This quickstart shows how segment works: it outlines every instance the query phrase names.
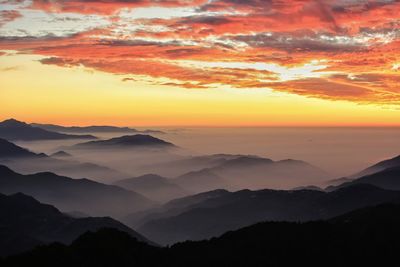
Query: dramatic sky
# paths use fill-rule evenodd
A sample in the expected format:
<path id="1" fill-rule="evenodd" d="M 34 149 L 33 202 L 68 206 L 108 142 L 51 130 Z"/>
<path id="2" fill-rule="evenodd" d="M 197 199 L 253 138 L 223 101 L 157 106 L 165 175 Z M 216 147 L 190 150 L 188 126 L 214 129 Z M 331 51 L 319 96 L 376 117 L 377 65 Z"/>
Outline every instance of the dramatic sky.
<path id="1" fill-rule="evenodd" d="M 0 0 L 0 118 L 15 117 L 22 120 L 71 124 L 83 124 L 100 123 L 134 125 L 254 125 L 400 125 L 400 0 L 394 0 L 210 0 Z"/>

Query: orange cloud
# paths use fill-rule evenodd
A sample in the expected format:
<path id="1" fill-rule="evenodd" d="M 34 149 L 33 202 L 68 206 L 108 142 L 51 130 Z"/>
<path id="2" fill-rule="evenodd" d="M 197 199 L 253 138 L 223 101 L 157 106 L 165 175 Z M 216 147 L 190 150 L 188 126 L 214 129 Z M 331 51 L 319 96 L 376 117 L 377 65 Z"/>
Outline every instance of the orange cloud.
<path id="1" fill-rule="evenodd" d="M 211 88 L 222 85 L 238 88 L 270 88 L 277 91 L 326 99 L 351 101 L 360 103 L 399 104 L 399 72 L 393 68 L 400 63 L 400 21 L 398 17 L 400 10 L 400 1 L 339 1 L 327 0 L 321 1 L 299 0 L 284 1 L 276 0 L 227 0 L 205 1 L 169 0 L 165 1 L 145 0 L 130 1 L 122 0 L 65 0 L 61 1 L 33 0 L 31 5 L 21 10 L 9 10 L 1 12 L 0 30 L 11 26 L 7 23 L 20 18 L 22 13 L 29 18 L 29 12 L 41 10 L 48 13 L 67 14 L 73 13 L 80 18 L 85 14 L 92 14 L 108 20 L 109 25 L 90 30 L 58 37 L 50 30 L 41 36 L 23 35 L 13 35 L 0 31 L 0 49 L 16 50 L 21 53 L 30 53 L 45 56 L 41 63 L 69 67 L 82 66 L 120 75 L 140 75 L 170 80 L 159 83 L 186 88 Z M 136 18 L 121 15 L 121 11 L 139 8 L 168 7 L 168 15 L 157 13 Z M 68 27 L 68 19 L 59 19 L 60 27 Z"/>

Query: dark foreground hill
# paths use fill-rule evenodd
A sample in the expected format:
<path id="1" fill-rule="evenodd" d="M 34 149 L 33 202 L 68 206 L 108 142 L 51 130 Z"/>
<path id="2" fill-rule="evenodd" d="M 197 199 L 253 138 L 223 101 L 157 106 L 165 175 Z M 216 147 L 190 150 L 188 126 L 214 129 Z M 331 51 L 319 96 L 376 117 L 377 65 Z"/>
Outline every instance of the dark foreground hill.
<path id="1" fill-rule="evenodd" d="M 90 230 L 94 231 L 106 227 L 115 228 L 128 233 L 142 241 L 148 241 L 128 227 L 119 222 L 108 217 L 74 218 L 62 213 L 57 209 L 51 205 L 43 204 L 31 197 L 20 193 L 8 196 L 0 193 L 0 256 L 8 255 L 22 252 L 33 248 L 38 245 L 57 241 L 68 244 L 87 231 Z"/>
<path id="2" fill-rule="evenodd" d="M 116 266 L 123 267 L 128 266 L 145 267 L 162 266 L 212 266 L 277 266 L 281 267 L 304 266 L 313 267 L 374 266 L 394 266 L 398 259 L 400 231 L 400 205 L 387 204 L 379 206 L 358 210 L 330 220 L 303 223 L 277 222 L 264 222 L 224 234 L 220 237 L 209 240 L 176 244 L 171 247 L 163 248 L 156 247 L 140 242 L 126 234 L 113 229 L 103 229 L 95 233 L 86 233 L 76 240 L 69 246 L 58 244 L 43 246 L 27 253 L 6 259 L 0 263 L 4 266 L 89 266 Z"/>
<path id="3" fill-rule="evenodd" d="M 260 190 L 256 191 L 244 190 L 233 192 L 227 192 L 219 196 L 211 198 L 180 208 L 166 208 L 155 214 L 147 214 L 145 219 L 139 220 L 141 224 L 134 224 L 130 225 L 152 240 L 160 244 L 171 244 L 187 240 L 199 240 L 214 237 L 230 230 L 234 230 L 262 221 L 307 221 L 325 219 L 345 213 L 355 209 L 387 202 L 396 202 L 400 200 L 400 191 L 385 190 L 371 185 L 359 184 L 340 189 L 332 192 L 324 192 L 312 190 L 285 191 L 281 190 Z"/>

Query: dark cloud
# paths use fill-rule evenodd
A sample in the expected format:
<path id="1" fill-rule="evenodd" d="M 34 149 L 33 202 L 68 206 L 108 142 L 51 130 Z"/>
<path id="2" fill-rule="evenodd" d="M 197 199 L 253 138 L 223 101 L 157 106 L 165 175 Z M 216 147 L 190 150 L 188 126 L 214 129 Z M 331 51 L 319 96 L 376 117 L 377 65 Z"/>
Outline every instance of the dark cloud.
<path id="1" fill-rule="evenodd" d="M 263 33 L 252 35 L 240 35 L 232 37 L 234 40 L 243 42 L 252 47 L 267 48 L 273 48 L 283 50 L 289 52 L 301 51 L 306 52 L 306 51 L 329 52 L 349 52 L 362 50 L 367 48 L 365 43 L 357 43 L 349 41 L 345 42 L 340 38 L 352 38 L 345 36 L 337 36 L 327 33 L 323 34 L 310 31 L 302 31 L 304 32 L 280 33 Z"/>
<path id="2" fill-rule="evenodd" d="M 230 19 L 225 17 L 219 16 L 193 16 L 184 19 L 180 21 L 180 23 L 185 24 L 197 24 L 216 25 L 220 25 L 230 23 L 231 21 Z"/>

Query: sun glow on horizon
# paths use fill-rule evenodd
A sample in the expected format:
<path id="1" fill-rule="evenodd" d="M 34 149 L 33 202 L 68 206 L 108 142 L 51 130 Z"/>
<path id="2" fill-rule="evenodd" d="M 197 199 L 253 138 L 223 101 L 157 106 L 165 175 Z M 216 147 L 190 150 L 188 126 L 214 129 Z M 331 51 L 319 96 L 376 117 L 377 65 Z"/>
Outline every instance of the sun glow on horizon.
<path id="1" fill-rule="evenodd" d="M 245 127 L 262 126 L 343 126 L 398 125 L 398 111 L 371 105 L 359 105 L 346 101 L 333 101 L 310 98 L 264 89 L 234 89 L 228 88 L 193 90 L 173 86 L 145 83 L 133 80 L 124 81 L 125 75 L 115 75 L 85 68 L 64 68 L 40 63 L 41 56 L 13 54 L 8 50 L 9 56 L 3 56 L 0 66 L 2 75 L 0 97 L 0 108 L 1 120 L 13 117 L 30 122 L 55 123 L 66 125 L 82 125 L 105 124 L 127 126 L 202 126 L 210 127 L 227 126 L 241 126 Z M 375 120 L 380 123 L 370 123 Z"/>

